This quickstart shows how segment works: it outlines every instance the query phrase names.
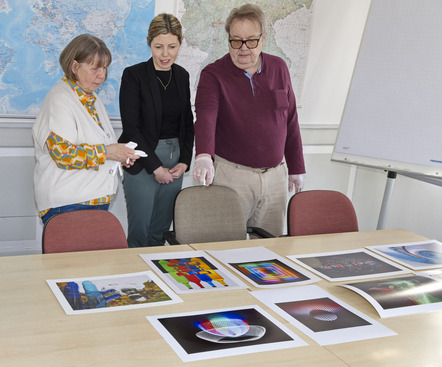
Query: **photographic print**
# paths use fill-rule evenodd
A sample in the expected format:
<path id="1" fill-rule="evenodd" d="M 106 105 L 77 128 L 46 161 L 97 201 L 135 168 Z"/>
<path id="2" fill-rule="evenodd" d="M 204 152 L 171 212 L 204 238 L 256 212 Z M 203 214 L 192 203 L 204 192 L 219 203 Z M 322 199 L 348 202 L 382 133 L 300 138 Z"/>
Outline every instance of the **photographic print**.
<path id="1" fill-rule="evenodd" d="M 420 275 L 427 276 L 439 281 L 442 281 L 442 269 L 439 269 L 435 270 L 431 270 L 419 273 Z"/>
<path id="2" fill-rule="evenodd" d="M 442 282 L 429 277 L 418 275 L 412 275 L 410 276 L 391 278 L 340 285 L 358 293 L 370 302 L 382 318 L 384 317 L 398 316 L 442 309 Z"/>
<path id="3" fill-rule="evenodd" d="M 301 339 L 257 305 L 251 306 L 176 314 L 155 316 L 146 317 L 184 362 L 266 351 L 308 345 Z"/>
<path id="4" fill-rule="evenodd" d="M 306 300 L 276 303 L 277 306 L 310 329 L 315 332 L 320 332 L 355 327 L 359 326 L 370 325 L 369 322 L 351 312 L 326 296 L 322 298 L 310 299 Z"/>
<path id="5" fill-rule="evenodd" d="M 140 254 L 144 261 L 177 293 L 189 293 L 238 289 L 245 289 L 246 285 L 229 272 L 212 258 L 202 251 L 185 251 L 187 252 L 148 254 Z"/>
<path id="6" fill-rule="evenodd" d="M 264 247 L 255 247 L 251 248 L 244 248 L 228 250 L 214 251 L 209 251 L 209 253 L 218 259 L 256 287 L 266 288 L 291 285 L 308 284 L 318 281 L 319 278 L 299 266 L 269 250 Z"/>
<path id="7" fill-rule="evenodd" d="M 303 274 L 294 270 L 277 259 L 269 259 L 269 260 L 246 262 L 236 263 L 230 263 L 228 264 L 246 277 L 254 282 L 259 286 L 292 283 L 308 280 L 310 279 Z"/>
<path id="8" fill-rule="evenodd" d="M 350 250 L 333 252 L 302 255 L 291 255 L 287 257 L 306 267 L 315 273 L 330 281 L 346 281 L 355 279 L 379 277 L 383 276 L 404 274 L 410 271 L 390 261 L 375 254 L 370 253 L 364 249 L 359 249 L 355 250 Z"/>
<path id="9" fill-rule="evenodd" d="M 427 241 L 377 246 L 367 246 L 366 248 L 386 257 L 414 270 L 422 270 L 427 269 L 442 268 L 442 243 L 435 240 L 431 240 Z"/>
<path id="10" fill-rule="evenodd" d="M 49 286 L 65 311 L 69 315 L 110 311 L 127 309 L 148 307 L 182 302 L 182 300 L 176 295 L 151 271 L 144 272 L 94 277 L 56 280 L 46 280 Z"/>
<path id="11" fill-rule="evenodd" d="M 254 296 L 322 346 L 354 341 L 396 335 L 396 333 L 330 294 L 315 285 L 295 287 L 287 289 L 279 289 L 250 292 Z"/>

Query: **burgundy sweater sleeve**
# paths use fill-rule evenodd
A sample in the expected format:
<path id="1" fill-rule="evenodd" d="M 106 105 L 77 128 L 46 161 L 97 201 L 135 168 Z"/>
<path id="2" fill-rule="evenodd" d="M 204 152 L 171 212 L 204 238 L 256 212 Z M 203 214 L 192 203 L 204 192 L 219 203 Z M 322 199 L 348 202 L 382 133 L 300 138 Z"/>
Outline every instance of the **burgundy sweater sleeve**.
<path id="1" fill-rule="evenodd" d="M 218 87 L 217 82 L 213 77 L 213 75 L 205 70 L 203 70 L 200 76 L 195 102 L 196 121 L 194 126 L 195 132 L 195 146 L 196 156 L 203 153 L 207 153 L 214 157 L 215 153 L 215 138 L 220 96 L 220 90 Z"/>

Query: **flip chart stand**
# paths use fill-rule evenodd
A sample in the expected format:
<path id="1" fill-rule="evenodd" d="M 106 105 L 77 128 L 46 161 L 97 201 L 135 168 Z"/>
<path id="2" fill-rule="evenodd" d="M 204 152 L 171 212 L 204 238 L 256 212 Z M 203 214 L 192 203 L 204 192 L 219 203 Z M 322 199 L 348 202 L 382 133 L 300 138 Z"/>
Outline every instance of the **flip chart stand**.
<path id="1" fill-rule="evenodd" d="M 387 179 L 387 180 L 385 189 L 381 208 L 379 217 L 377 227 L 378 230 L 383 229 L 385 229 L 385 225 L 387 216 L 388 209 L 389 207 L 394 186 L 396 177 L 397 177 L 397 172 L 389 171 L 388 170 Z"/>

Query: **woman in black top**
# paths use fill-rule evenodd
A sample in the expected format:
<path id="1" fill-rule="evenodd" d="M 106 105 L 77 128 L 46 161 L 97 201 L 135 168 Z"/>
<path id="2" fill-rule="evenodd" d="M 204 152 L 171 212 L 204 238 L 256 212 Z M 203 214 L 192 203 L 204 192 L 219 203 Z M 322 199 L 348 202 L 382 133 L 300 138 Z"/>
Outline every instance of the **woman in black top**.
<path id="1" fill-rule="evenodd" d="M 174 200 L 182 185 L 183 173 L 189 169 L 192 157 L 194 136 L 188 72 L 179 65 L 174 64 L 182 41 L 182 28 L 178 19 L 170 14 L 159 14 L 152 21 L 149 27 L 147 41 L 153 56 L 147 61 L 126 68 L 123 73 L 120 90 L 120 110 L 123 128 L 119 141 L 123 142 L 132 141 L 137 143 L 137 149 L 146 152 L 147 157 L 138 159 L 132 167 L 125 169 L 123 181 L 128 217 L 128 247 L 139 247 L 164 245 L 163 232 L 169 230 L 172 221 Z"/>

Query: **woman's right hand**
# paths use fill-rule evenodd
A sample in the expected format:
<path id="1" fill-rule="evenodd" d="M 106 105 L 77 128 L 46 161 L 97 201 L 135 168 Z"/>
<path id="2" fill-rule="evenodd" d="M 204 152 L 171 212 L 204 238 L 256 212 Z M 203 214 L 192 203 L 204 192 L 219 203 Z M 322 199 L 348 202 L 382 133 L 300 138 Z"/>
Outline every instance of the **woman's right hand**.
<path id="1" fill-rule="evenodd" d="M 168 184 L 174 181 L 172 174 L 168 171 L 170 170 L 161 166 L 154 170 L 153 172 L 155 176 L 155 179 L 158 183 L 163 184 Z"/>
<path id="2" fill-rule="evenodd" d="M 106 146 L 107 154 L 107 159 L 117 161 L 125 165 L 133 165 L 136 159 L 140 159 L 140 156 L 134 154 L 135 150 L 127 147 L 124 143 L 115 143 Z"/>

